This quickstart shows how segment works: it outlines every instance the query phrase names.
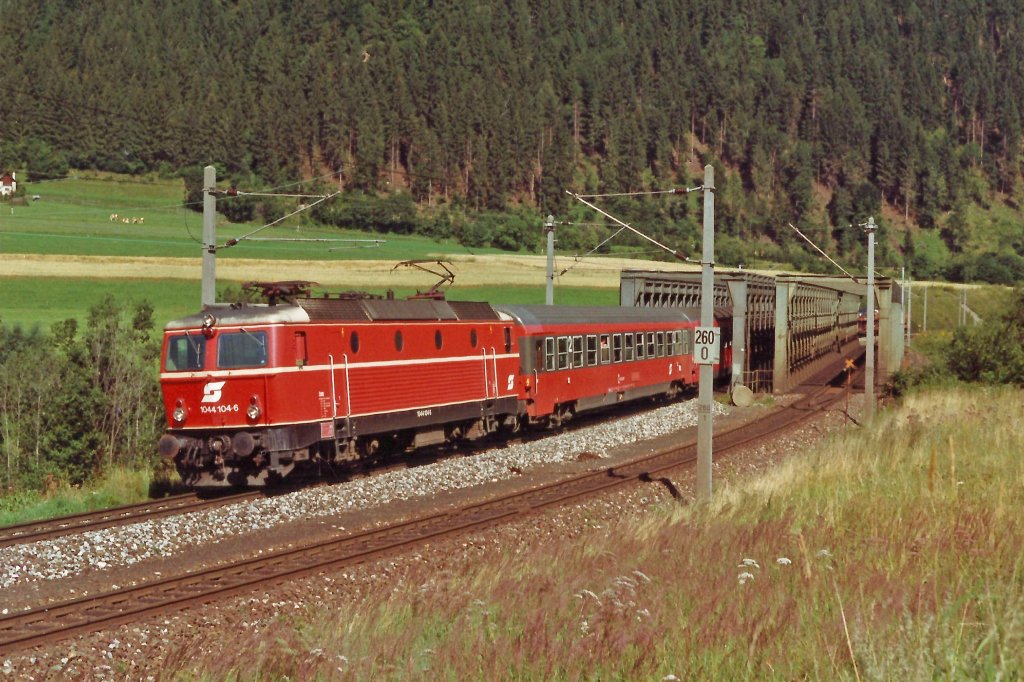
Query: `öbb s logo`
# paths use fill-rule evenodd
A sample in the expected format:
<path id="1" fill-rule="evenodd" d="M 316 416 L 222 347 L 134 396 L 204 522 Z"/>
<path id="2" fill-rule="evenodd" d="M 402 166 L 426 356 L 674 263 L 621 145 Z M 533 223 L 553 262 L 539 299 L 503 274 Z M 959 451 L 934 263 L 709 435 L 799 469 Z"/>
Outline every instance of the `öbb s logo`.
<path id="1" fill-rule="evenodd" d="M 203 403 L 216 403 L 220 401 L 222 396 L 222 389 L 226 382 L 224 381 L 217 382 L 209 382 L 203 386 L 204 396 L 201 401 Z"/>

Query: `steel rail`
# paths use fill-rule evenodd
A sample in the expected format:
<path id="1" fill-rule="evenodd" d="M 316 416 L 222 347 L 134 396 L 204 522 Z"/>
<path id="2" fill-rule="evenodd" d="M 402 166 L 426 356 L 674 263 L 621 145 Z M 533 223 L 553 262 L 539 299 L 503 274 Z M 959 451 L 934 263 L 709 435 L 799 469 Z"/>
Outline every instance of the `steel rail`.
<path id="1" fill-rule="evenodd" d="M 203 498 L 193 493 L 183 494 L 129 505 L 0 527 L 0 547 L 39 541 L 76 533 L 113 527 L 168 516 L 222 506 L 261 496 L 262 492 L 250 491 L 244 493 Z"/>

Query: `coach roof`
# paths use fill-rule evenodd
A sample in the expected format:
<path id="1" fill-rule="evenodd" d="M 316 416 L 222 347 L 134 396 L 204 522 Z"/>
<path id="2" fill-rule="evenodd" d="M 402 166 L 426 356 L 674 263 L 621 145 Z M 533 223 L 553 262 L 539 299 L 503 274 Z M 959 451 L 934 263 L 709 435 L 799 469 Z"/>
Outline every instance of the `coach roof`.
<path id="1" fill-rule="evenodd" d="M 524 305 L 495 306 L 495 309 L 510 316 L 525 326 L 547 326 L 559 324 L 623 324 L 669 322 L 691 322 L 699 319 L 698 311 L 680 308 L 619 307 L 583 307 Z"/>

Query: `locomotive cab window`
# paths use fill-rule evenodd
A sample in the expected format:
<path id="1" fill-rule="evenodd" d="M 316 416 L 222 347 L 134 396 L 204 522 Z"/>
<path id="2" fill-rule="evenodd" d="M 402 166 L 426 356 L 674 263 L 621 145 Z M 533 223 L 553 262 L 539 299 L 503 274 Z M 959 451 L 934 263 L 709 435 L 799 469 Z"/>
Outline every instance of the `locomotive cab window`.
<path id="1" fill-rule="evenodd" d="M 170 371 L 191 371 L 203 369 L 205 360 L 205 352 L 206 338 L 200 334 L 185 334 L 172 336 L 168 339 L 167 354 L 165 361 L 165 370 Z"/>
<path id="2" fill-rule="evenodd" d="M 267 333 L 263 331 L 253 332 L 243 330 L 239 332 L 221 334 L 218 339 L 217 364 L 219 368 L 258 367 L 267 365 L 268 356 L 267 349 Z"/>

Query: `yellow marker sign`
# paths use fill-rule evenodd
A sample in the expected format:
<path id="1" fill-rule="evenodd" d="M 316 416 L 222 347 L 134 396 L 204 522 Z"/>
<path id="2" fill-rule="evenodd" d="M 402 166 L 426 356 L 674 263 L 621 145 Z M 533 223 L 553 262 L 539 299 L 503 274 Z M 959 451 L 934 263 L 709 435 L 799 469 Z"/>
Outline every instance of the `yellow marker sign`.
<path id="1" fill-rule="evenodd" d="M 845 369 L 848 370 L 852 370 L 855 368 L 855 364 L 853 360 L 849 359 L 845 359 Z"/>

